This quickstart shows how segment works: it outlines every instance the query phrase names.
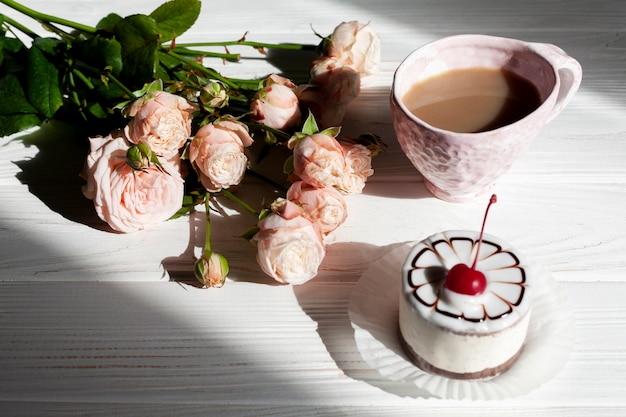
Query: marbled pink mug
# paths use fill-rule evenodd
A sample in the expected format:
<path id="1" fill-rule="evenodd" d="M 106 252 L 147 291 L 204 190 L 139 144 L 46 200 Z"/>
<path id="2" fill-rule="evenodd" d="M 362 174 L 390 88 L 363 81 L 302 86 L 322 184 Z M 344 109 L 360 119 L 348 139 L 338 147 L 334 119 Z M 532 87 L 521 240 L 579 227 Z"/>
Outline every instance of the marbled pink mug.
<path id="1" fill-rule="evenodd" d="M 412 52 L 400 65 L 395 72 L 390 99 L 393 122 L 398 141 L 407 157 L 422 175 L 428 190 L 440 199 L 455 202 L 469 201 L 488 193 L 496 182 L 526 150 L 543 126 L 557 116 L 578 90 L 582 77 L 582 68 L 576 60 L 554 45 L 483 35 L 457 35 L 434 41 Z M 539 93 L 540 105 L 532 112 L 516 122 L 491 130 L 475 133 L 458 133 L 430 125 L 413 114 L 402 99 L 415 83 L 451 70 L 476 67 L 505 69 L 533 83 Z"/>

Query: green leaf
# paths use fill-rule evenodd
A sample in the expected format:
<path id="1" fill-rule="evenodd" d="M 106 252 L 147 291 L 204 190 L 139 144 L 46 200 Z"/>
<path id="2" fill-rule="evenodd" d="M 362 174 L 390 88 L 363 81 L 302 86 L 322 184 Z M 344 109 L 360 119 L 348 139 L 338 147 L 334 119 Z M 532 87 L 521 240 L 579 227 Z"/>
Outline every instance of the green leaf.
<path id="1" fill-rule="evenodd" d="M 122 17 L 115 13 L 111 13 L 105 17 L 100 20 L 96 26 L 96 29 L 100 31 L 104 31 L 112 33 L 114 32 L 114 28 L 117 23 L 122 20 Z"/>
<path id="2" fill-rule="evenodd" d="M 1 39 L 0 37 L 0 50 L 5 51 L 9 53 L 16 53 L 24 46 L 22 42 L 20 40 L 13 38 L 2 37 Z"/>
<path id="3" fill-rule="evenodd" d="M 45 53 L 49 56 L 57 56 L 59 48 L 63 43 L 63 42 L 57 39 L 51 38 L 44 38 L 40 37 L 35 40 L 33 46 L 35 46 Z"/>
<path id="4" fill-rule="evenodd" d="M 26 76 L 27 84 L 26 94 L 30 103 L 46 118 L 52 118 L 56 112 L 63 104 L 63 100 L 59 84 L 59 74 L 55 65 L 47 59 L 42 50 L 35 45 L 29 49 Z"/>
<path id="5" fill-rule="evenodd" d="M 156 22 L 162 37 L 161 42 L 169 41 L 181 35 L 191 27 L 195 22 L 199 15 L 201 7 L 201 0 L 172 0 L 164 3 L 151 13 L 150 15 Z"/>
<path id="6" fill-rule="evenodd" d="M 34 114 L 38 112 L 27 100 L 22 87 L 17 78 L 14 75 L 10 74 L 0 80 L 0 115 L 5 116 L 19 114 Z"/>
<path id="7" fill-rule="evenodd" d="M 17 114 L 13 115 L 5 116 L 0 116 L 0 136 L 7 136 L 12 134 L 17 133 L 32 127 L 40 125 L 42 121 L 37 115 L 33 114 Z"/>
<path id="8" fill-rule="evenodd" d="M 97 118 L 100 119 L 106 119 L 109 115 L 102 107 L 99 103 L 95 103 L 87 107 L 88 112 Z"/>
<path id="9" fill-rule="evenodd" d="M 7 136 L 41 124 L 42 120 L 37 114 L 37 110 L 28 102 L 23 89 L 17 78 L 13 74 L 9 74 L 0 79 L 0 136 Z"/>
<path id="10" fill-rule="evenodd" d="M 80 57 L 89 65 L 100 70 L 109 67 L 111 72 L 115 75 L 119 75 L 123 68 L 122 55 L 122 45 L 114 38 L 107 38 L 97 35 L 94 37 L 79 43 Z"/>
<path id="11" fill-rule="evenodd" d="M 128 81 L 130 88 L 136 88 L 152 80 L 155 69 L 157 48 L 160 44 L 160 34 L 155 20 L 145 15 L 132 15 L 121 20 L 116 24 L 114 29 L 115 35 L 121 46 L 123 67 L 121 75 L 122 81 Z"/>
<path id="12" fill-rule="evenodd" d="M 175 58 L 168 54 L 161 51 L 160 50 L 158 56 L 161 66 L 163 66 L 168 70 L 172 70 L 179 66 L 180 66 L 181 63 L 179 59 Z"/>

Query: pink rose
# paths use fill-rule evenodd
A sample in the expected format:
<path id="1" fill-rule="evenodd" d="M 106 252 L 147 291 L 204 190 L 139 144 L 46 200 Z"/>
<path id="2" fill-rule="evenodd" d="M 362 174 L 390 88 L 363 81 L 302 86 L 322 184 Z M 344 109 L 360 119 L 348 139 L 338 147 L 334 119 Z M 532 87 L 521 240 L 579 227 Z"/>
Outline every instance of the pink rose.
<path id="1" fill-rule="evenodd" d="M 342 148 L 338 141 L 332 136 L 320 133 L 316 133 L 305 137 L 291 144 L 293 148 L 293 160 L 294 174 L 304 181 L 317 188 L 330 187 L 340 188 L 343 181 L 343 177 L 346 171 L 346 163 Z"/>
<path id="2" fill-rule="evenodd" d="M 86 160 L 86 165 L 83 174 L 87 181 L 82 191 L 86 197 L 93 200 L 96 214 L 115 230 L 127 233 L 137 231 L 162 222 L 174 215 L 181 206 L 184 192 L 184 182 L 180 175 L 178 165 L 170 160 L 160 159 L 164 172 L 153 164 L 143 170 L 133 170 L 126 162 L 126 154 L 130 146 L 126 138 L 118 133 L 104 137 L 90 138 L 91 150 Z"/>
<path id="3" fill-rule="evenodd" d="M 298 181 L 291 185 L 286 194 L 287 199 L 296 203 L 303 207 L 310 219 L 318 224 L 322 233 L 327 235 L 343 224 L 347 217 L 347 208 L 343 196 L 334 188 L 325 187 L 323 188 L 316 188 L 302 181 Z"/>
<path id="4" fill-rule="evenodd" d="M 217 192 L 224 188 L 239 184 L 244 176 L 248 161 L 244 149 L 252 144 L 253 140 L 250 136 L 246 125 L 237 121 L 222 120 L 204 126 L 199 129 L 189 145 L 189 159 L 196 169 L 203 185 L 209 192 Z"/>
<path id="5" fill-rule="evenodd" d="M 260 231 L 253 237 L 257 244 L 257 262 L 264 272 L 279 282 L 297 285 L 305 283 L 316 276 L 319 266 L 325 257 L 325 247 L 319 230 L 306 216 L 303 210 L 294 203 L 287 200 L 280 200 L 273 205 L 274 212 L 258 223 Z"/>
<path id="6" fill-rule="evenodd" d="M 369 24 L 363 24 L 356 21 L 351 21 L 342 23 L 336 27 L 331 36 L 325 55 L 336 58 L 339 63 L 338 66 L 348 67 L 353 69 L 360 74 L 361 80 L 361 86 L 370 85 L 375 79 L 379 73 L 380 59 L 380 41 L 377 34 Z"/>
<path id="7" fill-rule="evenodd" d="M 251 120 L 256 123 L 262 124 L 271 128 L 282 130 L 288 130 L 298 126 L 302 119 L 298 99 L 294 91 L 296 86 L 290 80 L 275 74 L 271 74 L 264 82 L 264 87 L 258 91 L 250 106 L 251 112 Z"/>
<path id="8" fill-rule="evenodd" d="M 148 145 L 153 152 L 160 155 L 169 156 L 176 152 L 183 146 L 190 135 L 191 129 L 191 115 L 197 109 L 180 96 L 161 91 L 157 91 L 148 94 L 134 102 L 129 108 L 128 115 L 134 118 L 127 124 L 126 133 L 130 141 L 137 144 L 142 143 Z"/>
<path id="9" fill-rule="evenodd" d="M 344 67 L 342 62 L 334 57 L 324 57 L 314 61 L 310 71 L 312 83 L 320 87 L 329 98 L 340 104 L 347 104 L 358 96 L 360 92 L 361 81 L 359 73 L 354 69 L 350 67 Z"/>
<path id="10" fill-rule="evenodd" d="M 369 176 L 373 175 L 374 172 L 371 165 L 371 151 L 364 145 L 354 143 L 352 144 L 342 144 L 343 148 L 347 167 L 347 171 L 343 178 L 342 183 L 340 187 L 341 191 L 347 194 L 361 193 Z"/>

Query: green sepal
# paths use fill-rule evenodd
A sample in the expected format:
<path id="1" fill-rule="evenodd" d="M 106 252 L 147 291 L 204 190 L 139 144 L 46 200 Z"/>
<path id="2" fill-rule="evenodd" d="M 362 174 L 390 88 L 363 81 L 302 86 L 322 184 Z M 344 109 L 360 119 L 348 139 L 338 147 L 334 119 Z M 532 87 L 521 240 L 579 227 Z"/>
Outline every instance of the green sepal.
<path id="1" fill-rule="evenodd" d="M 184 195 L 181 207 L 170 219 L 174 219 L 190 214 L 194 209 L 199 204 L 203 203 L 204 199 L 204 193 L 201 194 L 197 191 L 193 191 Z"/>
<path id="2" fill-rule="evenodd" d="M 338 136 L 341 130 L 341 127 L 329 127 L 318 133 L 323 134 L 329 136 L 336 137 Z"/>
<path id="3" fill-rule="evenodd" d="M 126 157 L 126 164 L 135 170 L 140 170 L 144 171 L 152 165 L 167 175 L 167 171 L 163 167 L 156 154 L 152 152 L 148 145 L 141 143 L 132 146 L 127 150 Z"/>
<path id="4" fill-rule="evenodd" d="M 264 207 L 259 214 L 258 219 L 260 221 L 264 219 L 273 213 L 270 207 Z"/>
<path id="5" fill-rule="evenodd" d="M 163 91 L 163 83 L 161 79 L 157 79 L 145 84 L 142 88 L 133 92 L 134 96 L 140 98 L 145 96 L 150 93 L 159 91 Z M 150 97 L 146 97 L 146 99 L 148 98 Z"/>
<path id="6" fill-rule="evenodd" d="M 307 119 L 306 119 L 301 132 L 302 133 L 306 136 L 312 135 L 319 132 L 319 128 L 316 121 L 314 116 L 313 116 L 312 112 L 309 111 L 309 113 Z"/>
<path id="7" fill-rule="evenodd" d="M 251 241 L 254 237 L 260 230 L 259 226 L 254 226 L 249 229 L 240 235 L 238 236 L 248 241 Z"/>
<path id="8" fill-rule="evenodd" d="M 291 174 L 294 170 L 294 159 L 293 155 L 289 155 L 289 156 L 285 161 L 283 165 L 283 172 L 286 174 Z"/>

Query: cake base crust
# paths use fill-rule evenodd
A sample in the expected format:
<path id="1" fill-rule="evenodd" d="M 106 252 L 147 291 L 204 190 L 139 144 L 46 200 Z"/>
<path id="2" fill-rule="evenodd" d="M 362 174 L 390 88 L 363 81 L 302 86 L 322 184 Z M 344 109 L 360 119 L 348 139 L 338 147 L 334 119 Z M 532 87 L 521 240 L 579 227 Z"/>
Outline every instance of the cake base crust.
<path id="1" fill-rule="evenodd" d="M 443 376 L 449 378 L 468 380 L 479 379 L 487 379 L 495 377 L 509 369 L 521 354 L 523 350 L 524 345 L 507 361 L 495 367 L 484 369 L 476 372 L 462 373 L 453 372 L 438 368 L 420 357 L 407 342 L 398 328 L 399 336 L 403 349 L 413 363 L 424 371 L 429 373 Z"/>

